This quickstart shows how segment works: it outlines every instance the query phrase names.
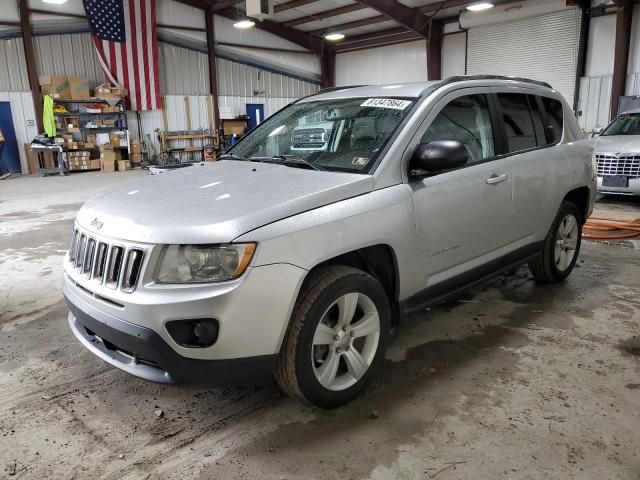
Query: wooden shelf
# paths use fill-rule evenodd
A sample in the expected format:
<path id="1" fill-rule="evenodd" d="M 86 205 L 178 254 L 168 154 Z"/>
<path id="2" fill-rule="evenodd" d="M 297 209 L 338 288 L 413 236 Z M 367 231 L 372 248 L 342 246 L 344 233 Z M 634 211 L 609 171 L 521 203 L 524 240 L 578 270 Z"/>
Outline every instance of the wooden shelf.
<path id="1" fill-rule="evenodd" d="M 174 140 L 200 139 L 210 138 L 214 138 L 217 136 L 214 134 L 185 134 L 181 135 L 163 135 L 164 139 L 169 141 Z"/>
<path id="2" fill-rule="evenodd" d="M 101 112 L 97 113 L 85 112 L 75 112 L 59 113 L 55 113 L 54 111 L 54 117 L 57 116 L 65 117 L 66 116 L 98 116 L 121 115 L 126 115 L 126 112 L 121 111 L 123 112 Z"/>

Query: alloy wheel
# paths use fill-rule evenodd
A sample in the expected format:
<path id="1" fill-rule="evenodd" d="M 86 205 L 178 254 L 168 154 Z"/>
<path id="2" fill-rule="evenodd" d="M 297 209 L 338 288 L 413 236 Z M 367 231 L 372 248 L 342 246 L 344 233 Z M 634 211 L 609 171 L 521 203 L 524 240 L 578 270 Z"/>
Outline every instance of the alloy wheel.
<path id="1" fill-rule="evenodd" d="M 377 351 L 380 335 L 380 319 L 378 310 L 374 302 L 367 296 L 361 293 L 354 292 L 345 294 L 336 300 L 327 310 L 322 317 L 317 327 L 314 335 L 311 356 L 312 365 L 316 378 L 322 386 L 329 390 L 336 391 L 347 389 L 356 383 L 364 376 L 374 359 Z"/>
<path id="2" fill-rule="evenodd" d="M 555 249 L 554 256 L 556 267 L 560 272 L 564 272 L 571 264 L 575 256 L 578 242 L 579 229 L 577 220 L 573 214 L 567 214 L 559 224 L 556 236 Z"/>

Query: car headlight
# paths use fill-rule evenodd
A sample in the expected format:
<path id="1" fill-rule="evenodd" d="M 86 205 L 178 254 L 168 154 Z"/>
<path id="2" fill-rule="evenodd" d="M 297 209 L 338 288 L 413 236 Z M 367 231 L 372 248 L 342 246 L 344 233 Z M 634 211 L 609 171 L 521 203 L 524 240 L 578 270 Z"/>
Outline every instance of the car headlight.
<path id="1" fill-rule="evenodd" d="M 211 245 L 167 245 L 162 253 L 156 277 L 156 282 L 164 284 L 199 283 L 219 282 L 231 280 L 237 278 L 243 274 L 250 262 L 255 251 L 256 244 L 251 243 L 245 244 Z"/>

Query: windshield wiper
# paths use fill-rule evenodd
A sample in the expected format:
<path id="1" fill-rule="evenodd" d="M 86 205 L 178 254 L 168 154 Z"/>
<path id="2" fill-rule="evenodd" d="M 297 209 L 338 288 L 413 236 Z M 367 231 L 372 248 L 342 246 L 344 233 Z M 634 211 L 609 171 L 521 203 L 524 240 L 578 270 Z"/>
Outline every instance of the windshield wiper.
<path id="1" fill-rule="evenodd" d="M 327 169 L 319 165 L 317 165 L 301 157 L 293 155 L 277 155 L 270 158 L 281 160 L 285 164 L 299 165 L 303 165 L 314 170 L 321 171 L 327 171 Z"/>
<path id="2" fill-rule="evenodd" d="M 228 152 L 223 154 L 217 159 L 222 160 L 226 158 L 239 160 L 244 161 L 250 161 L 249 159 L 245 157 L 232 152 Z"/>

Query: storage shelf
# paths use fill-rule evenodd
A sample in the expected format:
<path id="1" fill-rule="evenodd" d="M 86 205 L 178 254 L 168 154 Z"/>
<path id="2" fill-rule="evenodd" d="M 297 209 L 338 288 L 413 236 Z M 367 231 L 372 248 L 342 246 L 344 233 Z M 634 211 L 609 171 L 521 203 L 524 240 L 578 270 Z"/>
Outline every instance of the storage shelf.
<path id="1" fill-rule="evenodd" d="M 68 116 L 98 116 L 121 115 L 126 115 L 126 112 L 101 112 L 97 113 L 85 112 L 75 112 L 59 113 L 55 113 L 54 111 L 54 116 L 59 116 L 63 117 Z"/>
<path id="2" fill-rule="evenodd" d="M 217 136 L 214 134 L 185 134 L 183 135 L 169 135 L 163 136 L 164 139 L 169 141 L 174 140 L 201 139 L 210 138 L 214 138 Z"/>
<path id="3" fill-rule="evenodd" d="M 80 130 L 89 131 L 98 131 L 119 130 L 127 130 L 127 128 L 125 127 L 117 127 L 112 127 L 76 127 Z M 63 131 L 67 131 L 70 129 L 66 128 L 58 128 L 56 130 Z M 76 132 L 71 132 L 74 133 L 78 133 Z"/>
<path id="4" fill-rule="evenodd" d="M 104 99 L 97 98 L 92 98 L 80 100 L 66 99 L 53 99 L 54 104 L 55 103 L 103 103 L 107 104 L 111 102 Z M 120 104 L 123 100 L 122 98 L 115 103 L 116 104 Z"/>

